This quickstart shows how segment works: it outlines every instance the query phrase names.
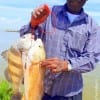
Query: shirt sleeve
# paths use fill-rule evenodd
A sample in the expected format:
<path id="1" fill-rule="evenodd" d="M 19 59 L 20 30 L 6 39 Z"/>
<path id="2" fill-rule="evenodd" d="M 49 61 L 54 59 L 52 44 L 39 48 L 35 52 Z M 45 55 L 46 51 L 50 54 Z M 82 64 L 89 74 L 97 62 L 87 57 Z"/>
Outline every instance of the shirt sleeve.
<path id="1" fill-rule="evenodd" d="M 82 53 L 80 57 L 78 57 L 74 58 L 74 57 L 70 59 L 69 60 L 70 63 L 72 67 L 71 71 L 77 71 L 81 73 L 89 72 L 89 71 L 93 70 L 98 62 L 99 62 L 100 58 L 100 27 L 96 26 L 98 25 L 93 25 L 91 28 L 90 36 L 89 37 L 86 43 L 85 50 L 84 48 L 84 53 Z"/>
<path id="2" fill-rule="evenodd" d="M 20 36 L 22 36 L 26 34 L 31 33 L 32 29 L 30 25 L 31 24 L 27 24 L 27 25 L 22 26 L 20 30 Z"/>
<path id="3" fill-rule="evenodd" d="M 45 23 L 40 24 L 38 27 L 35 28 L 32 28 L 30 24 L 25 25 L 21 27 L 20 32 L 20 37 L 21 37 L 26 34 L 34 34 L 35 38 L 38 38 L 36 37 L 43 39 L 45 34 L 43 33 L 45 33 L 45 29 L 44 26 L 45 28 Z"/>

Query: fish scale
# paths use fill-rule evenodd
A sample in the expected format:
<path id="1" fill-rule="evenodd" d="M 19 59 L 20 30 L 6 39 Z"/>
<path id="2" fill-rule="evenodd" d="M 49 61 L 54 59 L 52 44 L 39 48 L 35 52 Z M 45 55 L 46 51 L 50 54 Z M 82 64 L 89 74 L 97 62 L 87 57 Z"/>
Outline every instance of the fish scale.
<path id="1" fill-rule="evenodd" d="M 14 94 L 20 93 L 19 92 L 19 87 L 20 87 L 23 76 L 23 72 L 22 61 L 20 54 L 16 51 L 16 48 L 15 50 L 12 46 L 8 51 L 8 69 L 10 77 L 12 82 Z"/>

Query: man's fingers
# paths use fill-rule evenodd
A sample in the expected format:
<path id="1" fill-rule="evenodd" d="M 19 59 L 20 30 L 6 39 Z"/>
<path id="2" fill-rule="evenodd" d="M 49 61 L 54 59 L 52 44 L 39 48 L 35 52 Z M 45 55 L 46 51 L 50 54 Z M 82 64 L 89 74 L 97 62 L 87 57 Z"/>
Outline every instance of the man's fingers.
<path id="1" fill-rule="evenodd" d="M 40 15 L 41 15 L 41 14 L 43 11 L 43 6 L 40 7 L 34 10 L 34 13 L 33 11 L 32 16 L 36 18 Z"/>
<path id="2" fill-rule="evenodd" d="M 33 13 L 32 15 L 35 19 L 36 18 L 41 15 L 42 11 L 43 12 L 42 8 L 41 10 L 38 11 L 38 10 Z"/>
<path id="3" fill-rule="evenodd" d="M 53 73 L 57 73 L 57 70 L 56 69 L 52 69 L 51 72 Z"/>
<path id="4" fill-rule="evenodd" d="M 43 8 L 42 8 L 38 10 L 41 12 L 43 12 Z"/>
<path id="5" fill-rule="evenodd" d="M 51 65 L 47 65 L 46 68 L 52 69 L 56 69 L 57 66 L 54 64 L 49 64 Z"/>
<path id="6" fill-rule="evenodd" d="M 61 72 L 61 68 L 59 67 L 57 67 L 51 70 L 54 74 L 55 73 Z"/>
<path id="7" fill-rule="evenodd" d="M 37 15 L 34 13 L 32 13 L 32 17 L 37 18 Z"/>
<path id="8" fill-rule="evenodd" d="M 54 64 L 50 61 L 44 61 L 40 63 L 42 64 L 41 65 L 46 67 L 51 66 Z"/>
<path id="9" fill-rule="evenodd" d="M 46 60 L 41 62 L 41 66 L 47 67 L 45 66 L 51 65 L 51 62 L 47 62 Z"/>

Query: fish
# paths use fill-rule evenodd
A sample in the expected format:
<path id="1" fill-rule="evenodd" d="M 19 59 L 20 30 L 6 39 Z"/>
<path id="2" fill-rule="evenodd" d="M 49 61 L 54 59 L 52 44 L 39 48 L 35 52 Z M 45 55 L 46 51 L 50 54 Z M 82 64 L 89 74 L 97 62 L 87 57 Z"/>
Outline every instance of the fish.
<path id="1" fill-rule="evenodd" d="M 46 71 L 45 67 L 41 67 L 41 61 L 45 59 L 46 55 L 43 43 L 41 39 L 39 38 L 36 39 L 36 40 L 32 38 L 31 34 L 27 34 L 22 37 L 9 49 L 7 54 L 8 58 L 8 72 L 13 84 L 14 94 L 18 94 L 20 85 L 22 82 L 23 77 L 24 79 L 24 92 L 22 97 L 21 100 L 42 100 L 42 98 L 44 91 L 44 87 L 43 82 L 44 84 L 45 69 Z M 4 56 L 4 53 L 3 54 Z"/>
<path id="2" fill-rule="evenodd" d="M 41 40 L 42 39 L 38 39 L 35 41 L 34 42 L 32 46 L 28 52 L 27 56 L 28 58 L 25 65 L 24 70 L 24 77 L 25 93 L 25 99 L 22 100 L 42 100 L 43 93 L 44 89 L 43 82 L 44 82 L 45 68 L 40 66 L 41 61 L 45 59 L 45 52 L 43 44 Z M 26 57 L 21 57 L 24 58 Z"/>

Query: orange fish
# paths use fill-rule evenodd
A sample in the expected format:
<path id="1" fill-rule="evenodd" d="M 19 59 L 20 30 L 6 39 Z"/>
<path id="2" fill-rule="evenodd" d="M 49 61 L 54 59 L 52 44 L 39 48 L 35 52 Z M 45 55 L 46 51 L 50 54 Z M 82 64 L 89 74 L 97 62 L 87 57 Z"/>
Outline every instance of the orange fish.
<path id="1" fill-rule="evenodd" d="M 24 68 L 24 82 L 25 92 L 25 96 L 23 100 L 41 100 L 43 95 L 44 88 L 43 87 L 44 76 L 45 72 L 45 68 L 40 66 L 40 62 L 45 59 L 45 52 L 43 44 L 41 40 L 42 39 L 38 39 L 35 41 L 34 42 L 27 54 L 26 57 L 26 61 L 25 59 L 23 62 L 25 61 Z M 25 58 L 25 57 L 24 53 L 22 58 Z"/>
<path id="2" fill-rule="evenodd" d="M 31 34 L 28 34 L 24 36 L 19 40 L 9 49 L 7 54 L 8 56 L 8 73 L 12 82 L 14 91 L 14 94 L 17 94 L 19 92 L 19 88 L 22 82 L 23 76 L 24 78 L 24 94 L 22 98 L 22 100 L 41 100 L 43 95 L 44 89 L 43 85 L 45 70 L 45 68 L 40 66 L 41 61 L 45 59 L 45 52 L 43 44 L 41 39 L 33 40 L 35 39 L 31 38 Z"/>

